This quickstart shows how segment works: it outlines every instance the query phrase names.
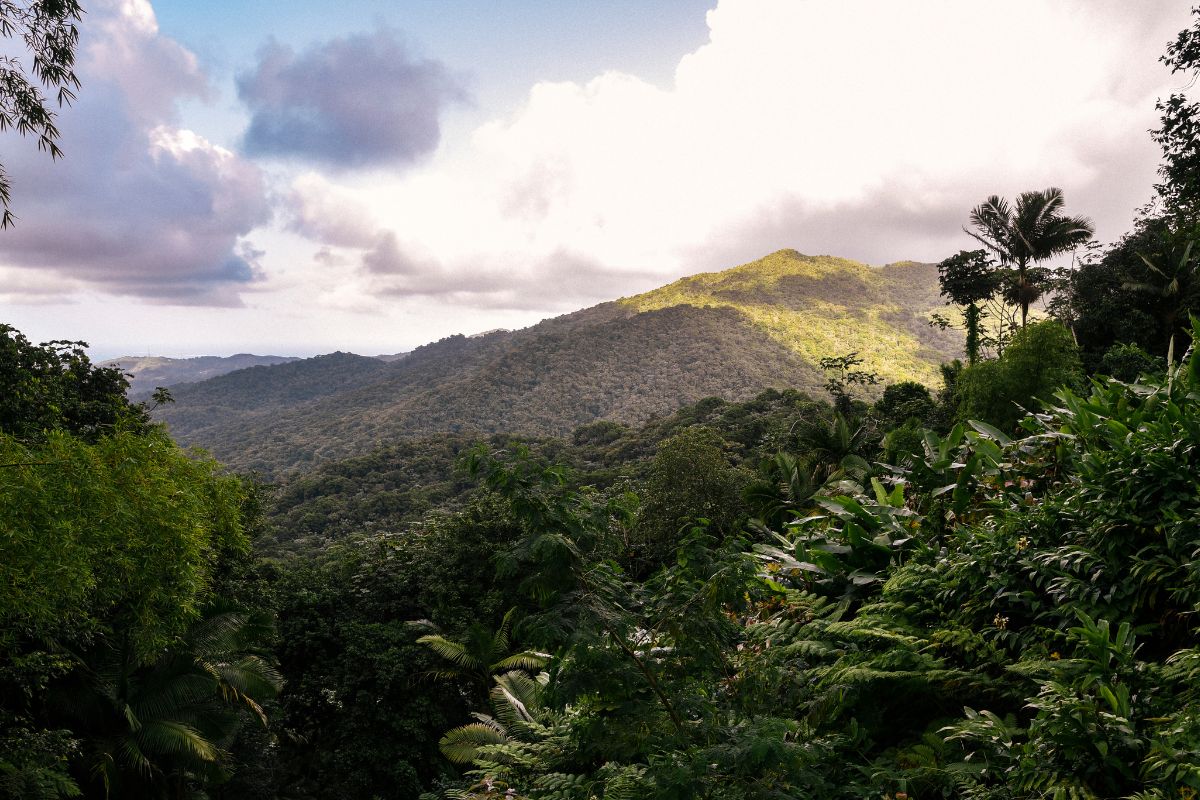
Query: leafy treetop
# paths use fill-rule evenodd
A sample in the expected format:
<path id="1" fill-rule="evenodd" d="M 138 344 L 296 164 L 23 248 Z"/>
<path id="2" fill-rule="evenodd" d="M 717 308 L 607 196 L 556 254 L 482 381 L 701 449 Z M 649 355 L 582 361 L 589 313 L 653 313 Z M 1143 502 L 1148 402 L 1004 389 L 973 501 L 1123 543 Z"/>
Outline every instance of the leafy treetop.
<path id="1" fill-rule="evenodd" d="M 53 91 L 58 106 L 71 103 L 81 83 L 73 70 L 79 34 L 75 23 L 82 19 L 83 10 L 75 0 L 0 0 L 0 35 L 7 39 L 20 38 L 32 61 L 27 69 L 18 56 L 0 51 L 0 132 L 14 127 L 21 135 L 34 135 L 39 149 L 56 158 L 63 154 L 57 143 L 59 134 L 49 100 L 43 92 L 43 87 Z M 14 224 L 10 208 L 10 185 L 7 174 L 0 163 L 0 229 Z"/>
<path id="2" fill-rule="evenodd" d="M 142 429 L 149 421 L 146 408 L 139 404 L 132 404 L 126 399 L 127 379 L 118 369 L 94 366 L 84 351 L 85 342 L 53 341 L 35 346 L 16 329 L 0 323 L 0 431 L 22 440 L 38 439 L 50 430 L 61 430 L 92 441 L 121 422 Z"/>

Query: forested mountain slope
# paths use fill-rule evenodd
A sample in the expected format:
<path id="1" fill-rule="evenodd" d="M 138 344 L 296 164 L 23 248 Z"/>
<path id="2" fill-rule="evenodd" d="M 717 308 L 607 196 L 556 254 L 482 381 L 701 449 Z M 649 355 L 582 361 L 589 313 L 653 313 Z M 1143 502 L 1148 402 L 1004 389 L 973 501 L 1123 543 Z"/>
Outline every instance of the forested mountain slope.
<path id="1" fill-rule="evenodd" d="M 823 358 L 856 350 L 865 360 L 864 368 L 878 373 L 887 382 L 914 379 L 931 385 L 938 381 L 937 365 L 960 351 L 960 338 L 929 326 L 929 313 L 943 307 L 935 265 L 901 261 L 878 269 L 858 262 L 827 256 L 809 257 L 787 249 L 751 263 L 717 273 L 705 273 L 687 277 L 659 289 L 621 301 L 626 306 L 643 311 L 686 304 L 709 308 L 727 308 L 739 311 L 751 325 L 814 365 Z"/>
<path id="2" fill-rule="evenodd" d="M 455 336 L 420 348 L 396 363 L 353 368 L 351 377 L 318 367 L 319 359 L 232 374 L 176 392 L 177 403 L 161 412 L 179 441 L 205 447 L 231 466 L 273 476 L 330 459 L 357 455 L 390 440 L 449 432 L 509 433 L 563 436 L 582 424 L 604 418 L 636 425 L 709 395 L 742 401 L 771 386 L 820 393 L 825 379 L 817 365 L 820 358 L 858 350 L 866 359 L 865 367 L 890 380 L 913 379 L 933 383 L 938 363 L 955 356 L 960 348 L 955 336 L 928 327 L 928 313 L 940 306 L 935 266 L 907 264 L 876 268 L 846 260 L 781 251 L 759 261 L 723 272 L 693 276 L 655 291 L 552 319 L 524 330 L 470 338 Z"/>
<path id="3" fill-rule="evenodd" d="M 258 366 L 235 371 L 209 380 L 172 386 L 171 392 L 177 403 L 193 409 L 238 409 L 246 412 L 287 407 L 341 392 L 371 382 L 387 369 L 387 364 L 379 359 L 341 352 L 336 352 L 294 362 L 272 366 Z"/>

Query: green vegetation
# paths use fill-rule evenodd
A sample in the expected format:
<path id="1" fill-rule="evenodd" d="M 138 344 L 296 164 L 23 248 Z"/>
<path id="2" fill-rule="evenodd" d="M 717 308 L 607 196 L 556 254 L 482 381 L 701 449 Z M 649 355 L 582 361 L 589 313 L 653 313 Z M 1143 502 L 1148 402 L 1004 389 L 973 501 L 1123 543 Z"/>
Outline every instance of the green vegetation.
<path id="1" fill-rule="evenodd" d="M 1011 431 L 1026 413 L 1036 409 L 1036 400 L 1049 399 L 1055 390 L 1061 387 L 1077 388 L 1082 380 L 1082 368 L 1077 348 L 1073 342 L 1069 331 L 1056 321 L 1050 320 L 1033 324 L 1017 332 L 1008 347 L 998 359 L 980 362 L 963 370 L 957 377 L 957 393 L 961 416 L 966 419 L 983 419 Z"/>
<path id="2" fill-rule="evenodd" d="M 93 368 L 80 342 L 55 341 L 36 347 L 10 325 L 0 324 L 0 372 L 5 378 L 4 392 L 0 394 L 0 430 L 18 438 L 29 440 L 39 438 L 48 430 L 59 429 L 92 442 L 121 421 L 127 426 L 143 426 L 147 419 L 145 409 L 128 403 L 123 395 L 126 383 L 119 370 L 112 368 Z"/>
<path id="3" fill-rule="evenodd" d="M 475 338 L 453 337 L 426 346 L 393 363 L 343 354 L 236 372 L 172 390 L 177 402 L 157 412 L 180 443 L 203 446 L 232 467 L 273 479 L 335 460 L 364 455 L 381 444 L 448 434 L 503 434 L 565 438 L 580 426 L 602 419 L 634 427 L 710 396 L 743 402 L 767 388 L 796 389 L 818 397 L 825 385 L 820 360 L 856 350 L 867 368 L 889 381 L 937 382 L 937 365 L 959 350 L 958 335 L 929 326 L 930 313 L 942 305 L 933 266 L 902 263 L 878 269 L 840 259 L 806 257 L 784 250 L 759 261 L 720 273 L 690 278 L 651 293 L 571 314 L 516 332 L 498 332 Z"/>
<path id="4" fill-rule="evenodd" d="M 851 349 L 863 356 L 866 367 L 890 382 L 908 379 L 929 382 L 936 379 L 937 355 L 945 359 L 952 339 L 940 337 L 925 324 L 931 314 L 944 305 L 933 290 L 932 272 L 927 265 L 904 264 L 878 268 L 840 258 L 805 256 L 793 250 L 783 250 L 751 263 L 718 273 L 706 273 L 686 278 L 651 292 L 620 301 L 640 312 L 683 305 L 734 309 L 766 334 L 811 364 Z M 802 390 L 814 391 L 817 386 L 799 385 Z"/>
<path id="5" fill-rule="evenodd" d="M 999 262 L 973 250 L 931 265 L 867 266 L 788 252 L 512 333 L 440 341 L 391 364 L 344 354 L 241 372 L 178 390 L 192 405 L 174 428 L 240 447 L 238 465 L 276 471 L 322 462 L 271 487 L 248 485 L 199 452 L 184 452 L 127 397 L 122 374 L 90 364 L 80 343 L 36 345 L 0 325 L 0 798 L 394 798 L 434 800 L 824 800 L 1194 798 L 1200 790 L 1200 352 L 1196 347 L 1195 149 L 1181 138 L 1197 109 L 1172 99 L 1163 109 L 1164 187 L 1128 236 L 1068 274 L 1037 265 L 1087 226 L 1060 215 L 1060 194 L 1023 193 L 1012 212 L 996 197 L 972 215 Z M 944 359 L 924 384 L 883 368 L 897 346 L 913 366 L 937 286 L 963 310 L 969 364 Z M 806 326 L 834 327 L 859 319 L 862 349 L 830 352 Z M 1196 69 L 1200 22 L 1167 51 L 1172 67 Z M 1027 307 L 1044 291 L 1047 319 L 1024 324 Z"/>
<path id="6" fill-rule="evenodd" d="M 1061 189 L 1053 187 L 1040 191 L 1021 192 L 1012 208 L 1004 199 L 994 195 L 971 211 L 970 220 L 975 230 L 967 232 L 999 259 L 1002 266 L 1014 270 L 1003 283 L 1007 299 L 1020 308 L 1022 329 L 1026 326 L 1030 306 L 1043 294 L 1048 274 L 1036 266 L 1040 262 L 1056 255 L 1072 251 L 1092 238 L 1095 229 L 1091 221 L 1083 217 L 1069 217 L 1061 213 L 1065 201 Z"/>
<path id="7" fill-rule="evenodd" d="M 448 759 L 475 767 L 452 797 L 764 798 L 769 797 L 1177 797 L 1199 788 L 1194 608 L 1200 593 L 1193 566 L 1200 498 L 1191 465 L 1200 446 L 1200 355 L 1194 355 L 1164 384 L 1095 383 L 1086 396 L 1061 390 L 1057 410 L 1026 420 L 1022 438 L 1011 439 L 986 423 L 928 436 L 925 458 L 870 488 L 839 480 L 811 499 L 808 513 L 756 543 L 716 539 L 700 525 L 678 543 L 676 559 L 648 580 L 638 582 L 604 558 L 624 512 L 559 484 L 554 473 L 518 461 L 479 457 L 475 468 L 509 503 L 526 530 L 511 551 L 539 607 L 522 628 L 528 640 L 556 654 L 540 677 L 516 669 L 497 677 L 483 717 L 447 732 L 440 745 Z"/>
<path id="8" fill-rule="evenodd" d="M 6 326 L 0 329 L 0 397 L 6 398 L 0 430 L 0 796 L 16 798 L 176 796 L 226 780 L 232 740 L 245 723 L 264 718 L 261 704 L 280 687 L 268 651 L 271 624 L 250 604 L 241 604 L 254 506 L 240 481 L 221 474 L 214 462 L 185 455 L 160 428 L 147 425 L 146 409 L 125 401 L 125 381 L 115 370 L 92 367 L 79 344 L 56 342 L 38 347 Z"/>

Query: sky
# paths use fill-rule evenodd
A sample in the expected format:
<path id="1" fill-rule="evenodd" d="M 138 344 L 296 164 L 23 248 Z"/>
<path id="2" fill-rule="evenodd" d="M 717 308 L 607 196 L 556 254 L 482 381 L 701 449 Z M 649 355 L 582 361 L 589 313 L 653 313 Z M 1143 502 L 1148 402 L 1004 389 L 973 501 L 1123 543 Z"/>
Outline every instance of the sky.
<path id="1" fill-rule="evenodd" d="M 53 161 L 11 130 L 0 134 L 0 163 L 10 175 L 16 226 L 0 232 L 0 318 L 35 340 L 85 340 L 96 359 L 128 355 L 395 353 L 453 334 L 529 326 L 541 319 L 653 288 L 687 274 L 733 267 L 784 247 L 881 264 L 904 260 L 937 261 L 973 244 L 963 231 L 970 209 L 991 195 L 1061 186 L 1069 213 L 1092 217 L 1101 242 L 1117 240 L 1151 196 L 1160 153 L 1147 132 L 1157 124 L 1154 101 L 1187 83 L 1158 63 L 1166 43 L 1191 22 L 1186 0 L 704 0 L 608 0 L 581 4 L 551 0 L 237 0 L 93 0 L 80 27 L 78 100 L 58 114 L 64 158 Z M 17 55 L 15 42 L 0 40 L 0 53 Z"/>

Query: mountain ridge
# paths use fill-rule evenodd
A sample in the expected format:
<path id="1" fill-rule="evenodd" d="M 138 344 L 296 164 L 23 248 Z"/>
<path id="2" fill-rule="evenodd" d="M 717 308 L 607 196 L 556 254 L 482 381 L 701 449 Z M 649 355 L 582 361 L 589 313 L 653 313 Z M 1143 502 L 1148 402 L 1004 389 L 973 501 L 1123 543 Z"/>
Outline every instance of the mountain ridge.
<path id="1" fill-rule="evenodd" d="M 580 425 L 603 419 L 636 425 L 708 396 L 742 401 L 767 388 L 824 392 L 818 358 L 857 350 L 884 379 L 936 380 L 937 364 L 959 353 L 960 338 L 927 325 L 928 314 L 940 306 L 935 266 L 905 262 L 880 268 L 832 257 L 781 251 L 731 270 L 690 276 L 643 294 L 603 303 L 514 331 L 495 331 L 476 337 L 454 336 L 419 347 L 398 361 L 367 367 L 350 353 L 324 362 L 312 360 L 233 373 L 220 379 L 177 387 L 176 404 L 158 411 L 180 443 L 204 446 L 236 469 L 255 470 L 270 478 L 332 459 L 356 456 L 385 441 L 448 433 L 509 433 L 564 437 Z"/>
<path id="2" fill-rule="evenodd" d="M 129 377 L 129 395 L 133 398 L 148 396 L 155 388 L 172 386 L 180 383 L 202 381 L 235 371 L 256 366 L 270 366 L 302 360 L 300 357 L 238 353 L 230 356 L 201 356 L 181 358 L 162 356 L 122 356 L 100 362 L 97 366 L 118 368 Z"/>

